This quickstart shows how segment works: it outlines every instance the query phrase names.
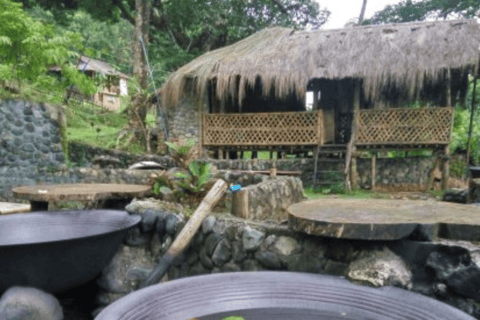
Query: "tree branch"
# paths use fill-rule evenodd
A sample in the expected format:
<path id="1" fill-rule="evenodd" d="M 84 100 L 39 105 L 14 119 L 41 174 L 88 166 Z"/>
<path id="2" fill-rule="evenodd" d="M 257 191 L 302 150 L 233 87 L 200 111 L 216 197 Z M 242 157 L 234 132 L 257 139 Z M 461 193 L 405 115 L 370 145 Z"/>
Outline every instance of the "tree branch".
<path id="1" fill-rule="evenodd" d="M 130 13 L 122 2 L 121 0 L 112 0 L 112 4 L 118 6 L 122 13 L 122 18 L 126 19 L 128 21 L 133 25 L 135 24 L 135 19 Z"/>

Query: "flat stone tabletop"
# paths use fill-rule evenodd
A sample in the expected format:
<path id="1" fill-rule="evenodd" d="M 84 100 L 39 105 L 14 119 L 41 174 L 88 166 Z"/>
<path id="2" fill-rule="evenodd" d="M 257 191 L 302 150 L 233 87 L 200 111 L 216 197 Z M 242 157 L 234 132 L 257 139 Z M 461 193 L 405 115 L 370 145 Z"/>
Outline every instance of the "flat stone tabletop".
<path id="1" fill-rule="evenodd" d="M 145 185 L 121 184 L 62 184 L 60 185 L 37 185 L 17 187 L 12 189 L 14 196 L 23 199 L 29 200 L 32 207 L 32 211 L 48 208 L 48 202 L 65 201 L 93 201 L 117 199 L 117 200 L 138 198 L 149 196 L 152 193 L 151 186 Z"/>
<path id="2" fill-rule="evenodd" d="M 457 204 L 431 200 L 427 201 L 413 200 L 342 199 L 320 199 L 301 202 L 288 207 L 289 226 L 294 230 L 313 235 L 349 239 L 380 240 L 393 240 L 405 238 L 415 233 L 419 236 L 428 240 L 439 237 L 449 239 L 473 241 L 480 241 L 480 206 Z"/>

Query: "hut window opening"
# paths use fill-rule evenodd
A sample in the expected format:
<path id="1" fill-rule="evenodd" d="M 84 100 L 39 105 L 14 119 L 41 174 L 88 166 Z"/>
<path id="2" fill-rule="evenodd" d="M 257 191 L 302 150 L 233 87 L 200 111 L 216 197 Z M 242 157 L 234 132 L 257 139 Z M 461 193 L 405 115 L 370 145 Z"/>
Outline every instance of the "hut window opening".
<path id="1" fill-rule="evenodd" d="M 305 98 L 306 104 L 306 109 L 307 111 L 311 111 L 315 109 L 314 106 L 315 96 L 315 91 L 307 91 L 306 94 L 306 100 Z M 321 92 L 319 91 L 317 91 L 317 97 L 316 101 L 318 102 L 320 100 Z"/>

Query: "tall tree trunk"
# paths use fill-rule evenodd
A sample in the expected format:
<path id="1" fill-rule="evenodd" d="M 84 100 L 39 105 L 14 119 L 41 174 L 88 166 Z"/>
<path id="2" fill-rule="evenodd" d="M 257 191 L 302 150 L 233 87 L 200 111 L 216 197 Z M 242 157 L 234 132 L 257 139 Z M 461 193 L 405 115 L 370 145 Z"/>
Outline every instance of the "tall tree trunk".
<path id="1" fill-rule="evenodd" d="M 134 37 L 132 46 L 133 66 L 133 75 L 138 78 L 140 87 L 144 90 L 134 93 L 132 104 L 133 104 L 129 115 L 129 127 L 144 132 L 145 130 L 145 122 L 147 110 L 147 102 L 145 90 L 148 88 L 147 75 L 147 67 L 145 57 L 140 39 L 142 39 L 146 47 L 149 39 L 148 33 L 150 16 L 150 5 L 148 0 L 136 0 L 135 5 L 136 12 L 134 33 Z"/>
<path id="2" fill-rule="evenodd" d="M 363 0 L 363 2 L 359 18 L 358 23 L 358 25 L 361 25 L 364 19 L 365 11 L 366 10 L 367 0 Z"/>

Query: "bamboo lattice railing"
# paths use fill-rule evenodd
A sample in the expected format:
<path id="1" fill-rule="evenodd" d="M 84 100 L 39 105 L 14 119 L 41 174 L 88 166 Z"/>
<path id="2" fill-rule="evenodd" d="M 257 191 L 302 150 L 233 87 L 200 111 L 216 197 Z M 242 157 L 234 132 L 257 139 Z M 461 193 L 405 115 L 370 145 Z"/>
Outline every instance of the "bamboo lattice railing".
<path id="1" fill-rule="evenodd" d="M 450 142 L 454 112 L 454 108 L 438 107 L 436 108 L 427 108 L 413 109 L 399 108 L 383 110 L 360 110 L 357 118 L 356 137 L 355 145 L 403 144 L 449 144 Z"/>
<path id="2" fill-rule="evenodd" d="M 202 144 L 205 146 L 278 146 L 319 145 L 323 144 L 324 133 L 323 130 L 323 115 L 322 111 L 315 111 L 313 112 L 289 112 L 234 114 L 204 114 L 202 126 L 203 136 Z"/>

